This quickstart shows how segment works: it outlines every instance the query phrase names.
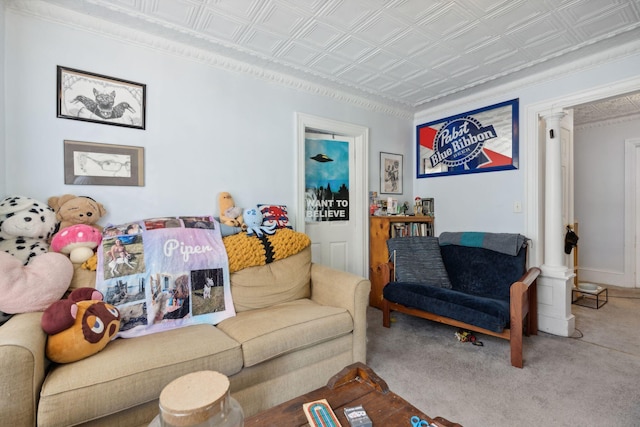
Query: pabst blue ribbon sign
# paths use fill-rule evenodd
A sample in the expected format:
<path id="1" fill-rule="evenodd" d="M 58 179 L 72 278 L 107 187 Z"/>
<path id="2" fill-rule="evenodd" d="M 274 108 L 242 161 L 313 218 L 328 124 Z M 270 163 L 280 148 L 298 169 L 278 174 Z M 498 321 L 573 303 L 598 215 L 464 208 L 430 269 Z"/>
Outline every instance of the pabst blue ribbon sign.
<path id="1" fill-rule="evenodd" d="M 513 100 L 417 126 L 417 178 L 446 175 L 513 169 L 518 168 L 518 99 Z"/>

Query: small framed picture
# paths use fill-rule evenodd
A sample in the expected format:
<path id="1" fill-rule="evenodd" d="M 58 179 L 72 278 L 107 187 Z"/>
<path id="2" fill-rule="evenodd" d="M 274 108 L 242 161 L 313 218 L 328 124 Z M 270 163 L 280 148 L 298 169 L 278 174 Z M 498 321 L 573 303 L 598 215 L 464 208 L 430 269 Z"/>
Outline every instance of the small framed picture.
<path id="1" fill-rule="evenodd" d="M 57 66 L 57 117 L 141 129 L 145 129 L 146 85 L 142 84 L 79 70 Z"/>
<path id="2" fill-rule="evenodd" d="M 399 213 L 398 208 L 398 199 L 393 198 L 389 197 L 387 200 L 387 214 L 390 215 L 395 215 Z"/>
<path id="3" fill-rule="evenodd" d="M 399 154 L 395 154 L 382 152 L 380 154 L 380 194 L 403 194 L 403 156 Z"/>
<path id="4" fill-rule="evenodd" d="M 65 184 L 78 185 L 102 185 L 125 186 L 144 186 L 144 147 L 139 147 L 64 140 L 64 162 Z"/>

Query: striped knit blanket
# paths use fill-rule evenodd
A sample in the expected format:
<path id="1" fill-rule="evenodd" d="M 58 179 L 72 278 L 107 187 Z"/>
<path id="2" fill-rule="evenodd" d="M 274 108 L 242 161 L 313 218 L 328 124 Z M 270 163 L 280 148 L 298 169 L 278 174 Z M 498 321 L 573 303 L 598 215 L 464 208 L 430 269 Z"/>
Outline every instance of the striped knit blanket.
<path id="1" fill-rule="evenodd" d="M 229 272 L 232 273 L 248 267 L 255 266 L 265 265 L 274 261 L 285 258 L 300 252 L 312 243 L 308 236 L 302 233 L 286 228 L 276 229 L 276 232 L 272 235 L 264 235 L 260 238 L 254 234 L 250 235 L 243 232 L 224 237 L 222 239 L 227 252 L 229 264 Z"/>

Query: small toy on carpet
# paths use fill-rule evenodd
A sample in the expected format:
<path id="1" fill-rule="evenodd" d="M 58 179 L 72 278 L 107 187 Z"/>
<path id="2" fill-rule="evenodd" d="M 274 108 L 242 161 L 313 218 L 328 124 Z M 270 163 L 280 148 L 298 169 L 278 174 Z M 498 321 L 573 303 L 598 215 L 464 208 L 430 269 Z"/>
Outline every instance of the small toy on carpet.
<path id="1" fill-rule="evenodd" d="M 476 337 L 472 332 L 459 329 L 455 334 L 456 338 L 461 342 L 470 342 L 474 345 L 479 346 L 483 346 L 483 344 L 480 340 L 479 342 Z"/>

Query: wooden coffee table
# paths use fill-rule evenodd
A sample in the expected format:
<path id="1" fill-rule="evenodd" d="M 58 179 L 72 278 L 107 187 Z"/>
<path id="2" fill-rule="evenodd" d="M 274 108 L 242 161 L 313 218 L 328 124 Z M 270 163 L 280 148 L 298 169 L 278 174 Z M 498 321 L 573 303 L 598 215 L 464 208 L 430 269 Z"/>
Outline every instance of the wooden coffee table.
<path id="1" fill-rule="evenodd" d="M 307 426 L 308 422 L 302 408 L 304 403 L 323 399 L 327 400 L 343 427 L 349 427 L 349 423 L 344 414 L 344 408 L 362 405 L 372 422 L 374 427 L 411 427 L 411 417 L 415 416 L 441 427 L 461 427 L 460 424 L 453 423 L 441 417 L 431 418 L 402 398 L 389 390 L 386 382 L 379 377 L 367 365 L 360 363 L 355 363 L 348 366 L 329 380 L 326 386 L 310 392 L 255 415 L 245 420 L 244 427 L 262 427 L 269 426 L 286 427 Z"/>

